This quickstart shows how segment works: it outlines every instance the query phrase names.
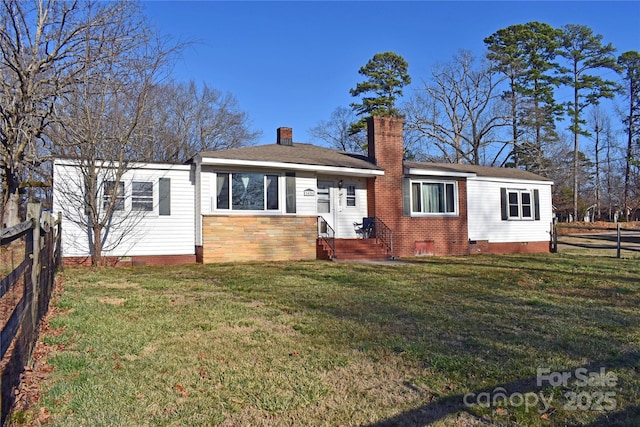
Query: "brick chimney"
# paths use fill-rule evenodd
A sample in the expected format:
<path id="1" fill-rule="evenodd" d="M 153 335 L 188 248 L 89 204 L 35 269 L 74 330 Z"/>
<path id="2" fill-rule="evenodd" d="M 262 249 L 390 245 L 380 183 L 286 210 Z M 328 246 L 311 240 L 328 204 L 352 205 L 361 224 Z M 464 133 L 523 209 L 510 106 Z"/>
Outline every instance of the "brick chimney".
<path id="1" fill-rule="evenodd" d="M 384 175 L 368 180 L 367 189 L 369 215 L 378 217 L 390 227 L 395 230 L 397 221 L 402 217 L 403 202 L 402 197 L 403 160 L 404 153 L 403 142 L 403 122 L 402 118 L 382 117 L 371 117 L 367 119 L 368 153 L 369 160 L 384 170 Z"/>
<path id="2" fill-rule="evenodd" d="M 285 127 L 281 127 L 277 129 L 277 144 L 282 145 L 288 146 L 292 146 L 293 141 L 292 140 L 292 128 Z"/>
<path id="3" fill-rule="evenodd" d="M 371 161 L 385 170 L 385 175 L 393 174 L 395 176 L 402 176 L 403 171 L 403 167 L 402 163 L 404 154 L 403 139 L 403 119 L 399 118 L 385 117 L 368 117 L 367 122 L 368 152 L 368 156 Z"/>

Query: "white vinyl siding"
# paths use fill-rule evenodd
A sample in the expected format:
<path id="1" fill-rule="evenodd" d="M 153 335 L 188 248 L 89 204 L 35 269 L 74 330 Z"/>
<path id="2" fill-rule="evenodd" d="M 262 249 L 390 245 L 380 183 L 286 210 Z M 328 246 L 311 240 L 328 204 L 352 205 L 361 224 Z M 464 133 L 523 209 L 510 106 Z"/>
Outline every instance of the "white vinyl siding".
<path id="1" fill-rule="evenodd" d="M 317 185 L 317 181 L 315 174 L 303 172 L 296 172 L 296 196 L 297 210 L 296 214 L 301 215 L 317 215 L 316 201 Z"/>
<path id="2" fill-rule="evenodd" d="M 354 223 L 362 223 L 364 217 L 368 217 L 367 208 L 367 200 L 366 179 L 358 178 L 346 177 L 341 179 L 343 180 L 343 185 L 342 189 L 336 189 L 337 199 L 337 211 L 335 217 L 335 225 L 336 237 L 341 238 L 354 238 L 358 237 L 355 231 Z M 353 195 L 352 199 L 356 206 L 350 206 L 349 187 L 353 187 Z"/>
<path id="3" fill-rule="evenodd" d="M 192 255 L 195 251 L 194 186 L 190 179 L 190 167 L 183 165 L 151 164 L 141 164 L 123 174 L 122 180 L 124 188 L 124 209 L 113 214 L 120 220 L 124 219 L 123 223 L 108 232 L 104 248 L 112 247 L 117 241 L 122 239 L 113 249 L 104 251 L 103 256 Z M 83 185 L 76 185 L 82 182 L 80 169 L 73 165 L 73 161 L 55 160 L 54 167 L 53 212 L 63 212 L 63 257 L 82 257 L 90 255 L 89 231 L 73 221 L 79 215 L 84 215 L 84 209 L 73 208 L 75 203 L 70 198 L 74 188 L 81 192 Z M 152 182 L 152 210 L 136 210 L 134 206 L 133 182 Z M 161 215 L 159 203 L 160 179 L 170 181 L 170 215 Z M 146 188 L 144 206 L 148 208 L 149 194 Z M 136 192 L 139 203 L 142 193 Z M 120 233 L 124 229 L 128 229 L 127 233 Z M 84 197 L 79 192 L 77 197 Z"/>
<path id="4" fill-rule="evenodd" d="M 470 240 L 487 240 L 491 242 L 524 242 L 549 241 L 550 224 L 552 220 L 551 183 L 514 180 L 506 182 L 502 180 L 478 177 L 467 179 L 467 201 L 468 231 Z M 541 219 L 527 217 L 526 220 L 504 220 L 505 214 L 503 210 L 502 195 L 504 189 L 522 192 L 523 191 L 531 195 L 531 215 L 535 217 L 537 211 Z M 535 207 L 533 194 L 537 189 L 539 206 Z M 517 206 L 520 213 L 523 208 L 520 201 Z"/>

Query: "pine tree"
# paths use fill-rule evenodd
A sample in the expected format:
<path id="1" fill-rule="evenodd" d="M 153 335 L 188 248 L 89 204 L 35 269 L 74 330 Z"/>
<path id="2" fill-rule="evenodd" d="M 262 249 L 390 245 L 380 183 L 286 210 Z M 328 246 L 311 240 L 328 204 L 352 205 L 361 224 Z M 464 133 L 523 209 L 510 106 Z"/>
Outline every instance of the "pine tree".
<path id="1" fill-rule="evenodd" d="M 399 55 L 393 52 L 377 53 L 366 65 L 360 68 L 359 73 L 367 77 L 365 81 L 357 84 L 355 88 L 350 90 L 350 94 L 355 97 L 362 96 L 362 103 L 352 103 L 351 106 L 358 116 L 363 117 L 351 126 L 351 133 L 357 133 L 366 128 L 366 116 L 382 116 L 401 117 L 401 113 L 395 106 L 396 100 L 403 95 L 402 88 L 412 82 L 408 72 L 408 63 Z"/>
<path id="2" fill-rule="evenodd" d="M 629 209 L 629 200 L 631 173 L 631 165 L 639 159 L 634 159 L 633 154 L 633 144 L 634 138 L 639 146 L 640 144 L 640 53 L 637 51 L 629 51 L 622 54 L 618 59 L 618 65 L 620 66 L 623 77 L 628 86 L 629 106 L 628 115 L 626 115 L 623 121 L 627 129 L 627 144 L 625 160 L 625 172 L 624 201 L 625 211 L 628 221 Z"/>
<path id="3" fill-rule="evenodd" d="M 487 58 L 491 61 L 494 70 L 503 73 L 508 80 L 509 90 L 502 95 L 509 105 L 513 146 L 512 159 L 515 166 L 524 166 L 527 170 L 541 171 L 544 161 L 544 145 L 557 140 L 555 129 L 555 119 L 561 112 L 561 107 L 554 101 L 554 90 L 559 81 L 549 73 L 558 67 L 554 62 L 560 31 L 547 24 L 535 22 L 510 26 L 500 30 L 483 40 L 488 48 Z"/>
<path id="4" fill-rule="evenodd" d="M 567 104 L 567 109 L 571 123 L 569 128 L 574 137 L 573 164 L 573 206 L 574 221 L 578 216 L 579 170 L 579 135 L 589 135 L 584 127 L 585 121 L 583 114 L 587 107 L 598 104 L 602 98 L 613 98 L 619 89 L 619 85 L 615 82 L 601 77 L 597 73 L 607 69 L 617 70 L 616 57 L 614 56 L 615 48 L 610 44 L 603 44 L 603 35 L 595 34 L 588 26 L 571 24 L 563 27 L 563 31 L 560 48 L 557 53 L 566 60 L 568 66 L 563 68 L 562 82 L 573 89 L 573 101 Z"/>

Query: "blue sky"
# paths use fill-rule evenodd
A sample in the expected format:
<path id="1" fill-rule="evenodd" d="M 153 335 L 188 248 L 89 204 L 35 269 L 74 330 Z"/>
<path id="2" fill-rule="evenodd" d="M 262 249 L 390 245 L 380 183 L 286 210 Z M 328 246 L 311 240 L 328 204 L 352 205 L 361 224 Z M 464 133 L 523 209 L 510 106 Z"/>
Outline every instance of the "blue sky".
<path id="1" fill-rule="evenodd" d="M 407 60 L 413 83 L 403 91 L 406 97 L 430 76 L 431 65 L 450 60 L 459 49 L 468 49 L 480 56 L 484 53 L 483 39 L 500 29 L 514 24 L 539 21 L 558 27 L 567 24 L 586 24 L 621 52 L 640 49 L 640 1 L 575 1 L 565 2 L 543 1 L 421 1 L 403 2 L 357 1 L 353 2 L 323 1 L 252 2 L 244 1 L 145 1 L 143 5 L 149 20 L 161 33 L 183 41 L 193 41 L 175 65 L 174 76 L 179 81 L 194 81 L 234 95 L 241 110 L 248 113 L 253 128 L 264 132 L 258 143 L 274 143 L 278 126 L 293 127 L 294 142 L 318 142 L 309 137 L 308 130 L 323 120 L 327 120 L 337 107 L 347 107 L 356 100 L 348 91 L 364 78 L 357 71 L 378 52 L 394 51 Z"/>

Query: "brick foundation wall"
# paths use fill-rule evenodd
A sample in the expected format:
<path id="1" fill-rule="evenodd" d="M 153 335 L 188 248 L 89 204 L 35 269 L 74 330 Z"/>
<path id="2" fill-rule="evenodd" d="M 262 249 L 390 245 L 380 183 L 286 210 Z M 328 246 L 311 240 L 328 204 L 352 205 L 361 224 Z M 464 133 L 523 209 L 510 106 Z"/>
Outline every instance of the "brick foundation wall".
<path id="1" fill-rule="evenodd" d="M 138 256 L 125 256 L 121 257 L 107 256 L 103 257 L 103 261 L 105 265 L 114 266 L 153 265 L 172 265 L 191 264 L 196 263 L 196 254 L 191 255 L 160 255 Z M 85 266 L 91 266 L 91 257 L 64 257 L 62 260 L 64 266 L 70 267 Z"/>
<path id="2" fill-rule="evenodd" d="M 486 240 L 479 240 L 475 241 L 470 241 L 469 246 L 469 253 L 472 255 L 477 254 L 490 253 L 489 244 L 490 243 Z"/>
<path id="3" fill-rule="evenodd" d="M 203 239 L 202 258 L 204 263 L 247 261 L 289 260 L 316 259 L 317 217 L 313 216 L 239 215 L 204 215 L 203 220 Z"/>
<path id="4" fill-rule="evenodd" d="M 537 242 L 504 242 L 500 243 L 496 242 L 489 242 L 488 253 L 495 254 L 527 253 L 546 253 L 550 252 L 550 241 L 539 241 Z"/>

